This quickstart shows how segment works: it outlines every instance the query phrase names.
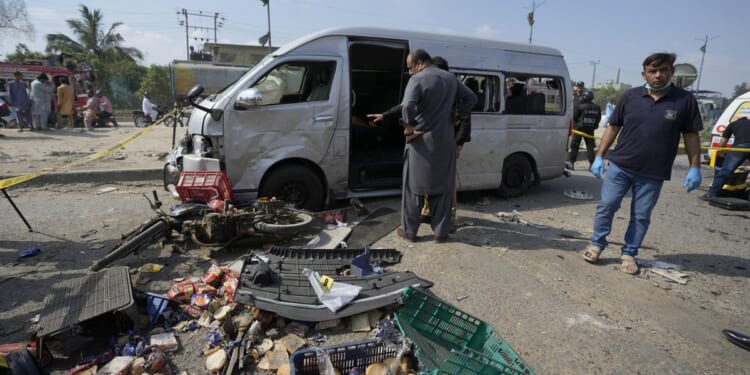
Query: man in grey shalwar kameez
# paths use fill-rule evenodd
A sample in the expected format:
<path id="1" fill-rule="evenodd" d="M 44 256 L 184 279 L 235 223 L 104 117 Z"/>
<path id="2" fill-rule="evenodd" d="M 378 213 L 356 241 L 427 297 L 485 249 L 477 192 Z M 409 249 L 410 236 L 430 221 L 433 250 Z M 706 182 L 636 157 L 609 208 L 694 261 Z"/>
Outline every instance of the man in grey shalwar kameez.
<path id="1" fill-rule="evenodd" d="M 424 50 L 418 49 L 407 55 L 406 63 L 412 76 L 407 84 L 402 103 L 402 115 L 406 140 L 404 157 L 401 228 L 396 232 L 401 236 L 412 241 L 416 239 L 424 197 L 428 196 L 429 207 L 432 215 L 431 226 L 437 242 L 446 241 L 451 230 L 451 204 L 455 181 L 456 155 L 456 145 L 451 113 L 455 101 L 457 113 L 469 114 L 477 99 L 474 93 L 459 82 L 455 76 L 434 66 L 430 57 Z"/>

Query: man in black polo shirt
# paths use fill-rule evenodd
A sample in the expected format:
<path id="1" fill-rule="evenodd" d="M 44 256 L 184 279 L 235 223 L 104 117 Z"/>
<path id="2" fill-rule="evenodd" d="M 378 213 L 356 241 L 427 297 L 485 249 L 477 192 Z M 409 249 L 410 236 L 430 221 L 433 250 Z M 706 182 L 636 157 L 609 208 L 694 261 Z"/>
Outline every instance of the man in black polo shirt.
<path id="1" fill-rule="evenodd" d="M 724 184 L 732 177 L 734 170 L 750 157 L 750 153 L 746 152 L 733 152 L 731 151 L 726 154 L 720 170 L 715 176 L 712 185 L 706 194 L 700 197 L 705 200 L 711 197 L 716 197 L 721 190 Z M 732 147 L 741 148 L 750 148 L 750 119 L 743 117 L 730 123 L 722 135 L 719 147 L 725 147 L 729 139 L 734 135 L 735 139 Z"/>
<path id="2" fill-rule="evenodd" d="M 590 172 L 598 179 L 604 172 L 603 157 L 617 136 L 617 145 L 610 156 L 609 169 L 601 189 L 601 199 L 595 214 L 591 244 L 581 253 L 585 260 L 594 264 L 608 244 L 606 237 L 610 233 L 614 215 L 628 191 L 632 191 L 631 215 L 621 252 L 621 270 L 629 274 L 638 273 L 635 257 L 649 227 L 651 213 L 657 201 L 664 181 L 669 180 L 679 144 L 680 134 L 682 134 L 690 164 L 690 168 L 684 182 L 688 192 L 698 187 L 701 181 L 699 132 L 703 127 L 696 99 L 692 94 L 671 84 L 676 55 L 669 53 L 655 53 L 644 59 L 642 76 L 647 84 L 628 90 L 621 96 L 611 116 Z"/>

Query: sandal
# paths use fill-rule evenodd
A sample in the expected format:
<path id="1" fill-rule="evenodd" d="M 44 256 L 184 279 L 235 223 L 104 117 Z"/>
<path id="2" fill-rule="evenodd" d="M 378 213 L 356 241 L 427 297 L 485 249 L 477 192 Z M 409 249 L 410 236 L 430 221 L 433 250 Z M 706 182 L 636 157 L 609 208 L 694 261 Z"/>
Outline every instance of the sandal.
<path id="1" fill-rule="evenodd" d="M 598 260 L 599 256 L 603 249 L 601 249 L 598 247 L 594 245 L 588 245 L 581 254 L 582 256 L 587 262 L 592 263 L 596 263 Z"/>
<path id="2" fill-rule="evenodd" d="M 640 271 L 634 257 L 627 255 L 621 255 L 621 261 L 622 261 L 620 269 L 623 272 L 631 275 L 635 275 Z"/>

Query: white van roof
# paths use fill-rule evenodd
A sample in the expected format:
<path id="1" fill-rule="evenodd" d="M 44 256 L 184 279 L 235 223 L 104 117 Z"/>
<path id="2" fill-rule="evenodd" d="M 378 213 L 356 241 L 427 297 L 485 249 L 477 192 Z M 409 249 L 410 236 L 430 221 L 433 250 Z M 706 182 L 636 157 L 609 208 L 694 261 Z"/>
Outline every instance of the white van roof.
<path id="1" fill-rule="evenodd" d="M 437 42 L 444 45 L 450 44 L 473 47 L 488 48 L 493 48 L 517 52 L 558 56 L 563 57 L 562 53 L 557 49 L 543 46 L 509 42 L 444 34 L 392 29 L 369 27 L 343 27 L 328 29 L 304 36 L 284 45 L 273 53 L 273 55 L 282 55 L 298 47 L 314 40 L 328 36 L 349 36 L 416 41 L 425 42 L 420 44 L 433 44 Z"/>

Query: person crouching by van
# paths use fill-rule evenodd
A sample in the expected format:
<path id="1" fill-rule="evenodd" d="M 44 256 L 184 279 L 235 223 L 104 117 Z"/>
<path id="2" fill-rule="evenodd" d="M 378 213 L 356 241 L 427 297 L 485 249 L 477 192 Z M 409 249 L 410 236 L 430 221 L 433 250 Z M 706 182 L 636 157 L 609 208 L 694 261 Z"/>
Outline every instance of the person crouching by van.
<path id="1" fill-rule="evenodd" d="M 750 159 L 750 152 L 744 151 L 730 151 L 726 153 L 720 170 L 715 175 L 711 186 L 707 193 L 699 197 L 703 200 L 717 197 L 721 191 L 724 185 L 733 175 L 735 170 L 746 160 Z M 743 117 L 730 123 L 723 132 L 719 147 L 725 147 L 729 139 L 734 135 L 735 139 L 732 148 L 750 148 L 750 119 L 747 117 Z"/>
<path id="2" fill-rule="evenodd" d="M 456 148 L 454 131 L 451 116 L 453 103 L 457 101 L 456 110 L 460 113 L 469 114 L 477 99 L 471 91 L 459 82 L 455 76 L 434 66 L 431 56 L 421 48 L 407 54 L 406 64 L 411 76 L 407 84 L 402 102 L 402 116 L 404 123 L 405 148 L 404 156 L 401 227 L 397 229 L 397 235 L 410 241 L 416 240 L 420 219 L 420 215 L 425 196 L 429 197 L 429 204 L 432 217 L 431 225 L 437 243 L 447 241 L 451 229 L 450 210 L 452 195 L 455 185 Z"/>
<path id="3" fill-rule="evenodd" d="M 611 232 L 614 215 L 620 207 L 623 199 L 628 192 L 632 192 L 630 219 L 621 250 L 621 271 L 630 274 L 636 274 L 639 270 L 635 258 L 649 227 L 651 213 L 656 204 L 664 181 L 671 178 L 672 167 L 678 150 L 680 134 L 682 135 L 690 164 L 690 168 L 683 183 L 688 193 L 701 184 L 699 133 L 703 127 L 697 101 L 692 93 L 672 85 L 670 80 L 674 73 L 675 53 L 655 53 L 644 59 L 642 76 L 646 82 L 644 86 L 630 89 L 621 96 L 610 119 L 590 171 L 599 180 L 605 171 L 603 157 L 617 137 L 617 146 L 610 155 L 609 167 L 601 189 L 601 200 L 596 208 L 590 245 L 585 248 L 581 254 L 588 263 L 596 263 L 608 243 L 606 238 Z"/>

